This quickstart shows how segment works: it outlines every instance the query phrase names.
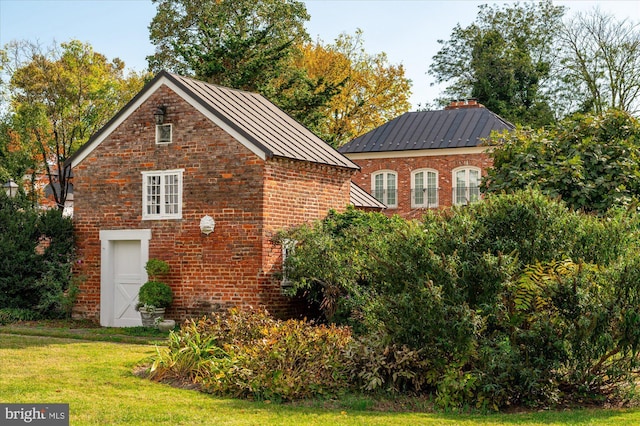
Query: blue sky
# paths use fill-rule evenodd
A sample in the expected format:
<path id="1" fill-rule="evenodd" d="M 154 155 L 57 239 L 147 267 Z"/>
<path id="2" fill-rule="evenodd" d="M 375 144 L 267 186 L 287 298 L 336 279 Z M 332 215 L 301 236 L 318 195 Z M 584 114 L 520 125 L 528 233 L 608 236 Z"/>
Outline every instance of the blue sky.
<path id="1" fill-rule="evenodd" d="M 362 29 L 367 53 L 386 52 L 391 63 L 404 65 L 407 77 L 413 81 L 411 103 L 415 105 L 431 101 L 438 96 L 439 88 L 429 86 L 434 80 L 426 74 L 432 57 L 439 50 L 438 39 L 448 39 L 452 29 L 458 23 L 465 26 L 474 21 L 479 5 L 494 1 L 455 0 L 305 0 L 311 19 L 306 26 L 311 38 L 331 42 L 342 32 L 353 34 L 357 28 Z M 153 46 L 149 43 L 148 26 L 155 13 L 155 7 L 150 0 L 0 0 L 0 47 L 12 40 L 40 41 L 44 46 L 75 39 L 90 43 L 96 51 L 106 55 L 110 59 L 118 57 L 124 61 L 127 67 L 139 71 L 146 69 L 146 56 L 153 53 Z M 578 1 L 580 0 L 554 2 L 568 7 L 570 15 L 578 11 L 588 11 L 595 7 L 614 14 L 619 18 L 627 18 L 640 23 L 640 0 Z"/>

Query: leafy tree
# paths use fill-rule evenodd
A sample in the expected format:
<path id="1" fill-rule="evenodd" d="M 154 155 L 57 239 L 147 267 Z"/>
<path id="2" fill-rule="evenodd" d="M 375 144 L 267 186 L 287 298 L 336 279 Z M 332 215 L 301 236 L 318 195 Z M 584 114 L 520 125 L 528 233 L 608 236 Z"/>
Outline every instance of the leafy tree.
<path id="1" fill-rule="evenodd" d="M 30 171 L 35 170 L 36 166 L 33 155 L 28 150 L 22 149 L 19 143 L 20 141 L 19 135 L 15 132 L 15 117 L 7 113 L 0 120 L 0 184 L 12 179 L 17 182 Z"/>
<path id="2" fill-rule="evenodd" d="M 337 147 L 383 124 L 409 110 L 410 80 L 405 77 L 403 66 L 389 64 L 385 52 L 373 55 L 365 52 L 362 31 L 358 30 L 354 36 L 343 34 L 339 36 L 333 44 L 323 46 L 320 42 L 305 45 L 302 49 L 303 54 L 298 66 L 307 70 L 312 78 L 323 78 L 326 82 L 340 88 L 338 92 L 323 109 L 324 119 L 321 125 L 321 133 L 329 143 Z"/>
<path id="3" fill-rule="evenodd" d="M 434 57 L 428 72 L 435 77 L 437 83 L 449 83 L 444 94 L 451 99 L 473 97 L 493 111 L 510 121 L 539 126 L 552 122 L 554 118 L 547 94 L 551 89 L 548 85 L 555 62 L 553 43 L 560 29 L 564 8 L 553 4 L 549 0 L 536 3 L 518 3 L 500 6 L 480 5 L 476 21 L 465 28 L 456 24 L 448 41 L 438 40 L 442 47 Z"/>
<path id="4" fill-rule="evenodd" d="M 303 23 L 309 19 L 304 3 L 296 0 L 223 0 L 214 2 L 202 0 L 153 0 L 157 5 L 157 13 L 150 25 L 150 38 L 157 51 L 147 59 L 153 72 L 165 69 L 212 83 L 234 88 L 261 93 L 293 117 L 314 131 L 318 131 L 322 116 L 319 111 L 337 91 L 336 86 L 327 83 L 322 76 L 311 77 L 305 69 L 294 66 L 295 59 L 300 53 L 298 48 L 309 38 Z"/>
<path id="5" fill-rule="evenodd" d="M 303 24 L 309 17 L 303 2 L 292 0 L 224 0 L 213 2 L 201 0 L 156 0 L 157 12 L 150 25 L 151 41 L 156 47 L 156 53 L 148 58 L 151 70 L 157 71 L 164 69 L 194 77 L 212 83 L 260 93 L 325 140 L 336 146 L 370 130 L 408 110 L 409 80 L 405 78 L 403 66 L 388 65 L 386 54 L 369 55 L 363 50 L 361 31 L 354 36 L 341 35 L 334 45 L 323 46 L 320 42 L 311 44 Z"/>
<path id="6" fill-rule="evenodd" d="M 295 47 L 309 37 L 303 25 L 309 18 L 304 3 L 293 0 L 223 0 L 214 2 L 201 0 L 155 0 L 158 12 L 150 24 L 150 38 L 156 49 L 156 53 L 148 58 L 152 71 L 158 71 L 165 68 L 219 84 L 243 90 L 256 91 L 264 84 L 270 81 L 286 64 L 286 59 Z"/>
<path id="7" fill-rule="evenodd" d="M 288 59 L 289 65 L 266 86 L 261 89 L 262 94 L 325 141 L 331 141 L 331 135 L 327 134 L 324 125 L 327 106 L 340 90 L 342 82 L 333 82 L 322 75 L 312 76 L 306 68 L 300 68 L 296 64 L 303 53 L 299 50 L 295 50 Z"/>
<path id="8" fill-rule="evenodd" d="M 570 207 L 602 214 L 614 206 L 628 203 L 640 194 L 640 170 L 638 166 L 640 158 L 640 121 L 625 112 L 610 110 L 600 115 L 575 115 L 546 130 L 520 127 L 513 131 L 492 137 L 492 143 L 496 147 L 490 152 L 494 163 L 482 185 L 485 192 L 512 192 L 523 188 L 536 187 L 549 196 L 562 198 Z"/>
<path id="9" fill-rule="evenodd" d="M 634 113 L 640 112 L 640 29 L 640 25 L 626 19 L 621 21 L 596 9 L 587 14 L 579 14 L 565 25 L 561 38 L 563 49 L 562 60 L 565 87 L 569 88 L 570 93 L 563 93 L 563 97 L 573 99 L 578 102 L 580 111 L 601 114 L 609 108 L 614 108 Z"/>
<path id="10" fill-rule="evenodd" d="M 8 83 L 6 80 L 5 68 L 9 61 L 9 52 L 4 49 L 0 49 L 0 184 L 12 179 L 17 182 L 30 170 L 35 170 L 34 156 L 28 151 L 21 148 L 19 135 L 15 131 L 15 117 L 9 110 L 9 100 Z"/>
<path id="11" fill-rule="evenodd" d="M 17 138 L 16 144 L 20 150 L 33 154 L 38 173 L 43 172 L 48 177 L 56 203 L 62 209 L 68 193 L 68 172 L 64 166 L 65 161 L 98 130 L 127 102 L 140 90 L 143 84 L 143 76 L 133 73 L 124 75 L 124 63 L 118 59 L 109 62 L 105 56 L 93 51 L 90 45 L 74 40 L 53 46 L 48 52 L 34 44 L 26 42 L 12 42 L 5 46 L 5 71 L 10 75 L 9 88 L 11 120 L 9 124 L 11 138 Z"/>

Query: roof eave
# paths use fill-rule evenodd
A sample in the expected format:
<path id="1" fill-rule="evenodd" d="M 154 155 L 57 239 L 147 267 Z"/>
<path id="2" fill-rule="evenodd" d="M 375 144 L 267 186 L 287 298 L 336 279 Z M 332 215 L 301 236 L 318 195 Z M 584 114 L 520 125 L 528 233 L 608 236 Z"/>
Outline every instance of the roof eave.
<path id="1" fill-rule="evenodd" d="M 360 171 L 362 168 L 352 161 L 346 156 L 345 157 L 351 165 L 344 165 L 334 164 L 312 160 L 306 160 L 284 156 L 272 154 L 268 159 L 281 159 L 291 161 L 300 162 L 304 162 L 318 165 L 327 166 L 340 169 L 355 171 Z"/>

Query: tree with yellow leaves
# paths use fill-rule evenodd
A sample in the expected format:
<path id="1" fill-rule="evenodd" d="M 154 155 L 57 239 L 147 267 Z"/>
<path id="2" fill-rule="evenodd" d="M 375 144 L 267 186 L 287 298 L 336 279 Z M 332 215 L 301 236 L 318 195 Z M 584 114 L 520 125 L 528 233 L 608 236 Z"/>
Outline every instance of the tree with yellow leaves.
<path id="1" fill-rule="evenodd" d="M 379 126 L 409 110 L 410 106 L 409 100 L 411 81 L 405 77 L 404 66 L 389 64 L 385 53 L 369 54 L 364 50 L 364 42 L 361 30 L 357 30 L 355 35 L 341 34 L 334 43 L 325 46 L 320 42 L 304 45 L 301 49 L 301 55 L 297 59 L 299 67 L 305 69 L 311 78 L 323 77 L 328 84 L 338 86 L 339 90 L 324 109 L 324 119 L 319 128 L 320 136 L 336 147 Z"/>
<path id="2" fill-rule="evenodd" d="M 14 145 L 18 143 L 22 151 L 32 153 L 37 173 L 43 173 L 47 176 L 58 208 L 63 209 L 69 188 L 68 183 L 69 171 L 65 169 L 65 161 L 143 87 L 143 76 L 132 72 L 125 76 L 123 61 L 116 59 L 110 61 L 103 55 L 94 51 L 90 45 L 75 40 L 45 50 L 35 44 L 27 42 L 12 42 L 5 46 L 2 56 L 4 70 L 10 78 L 7 85 L 9 103 L 2 108 L 9 111 L 1 138 L 11 140 Z M 23 176 L 13 176 L 19 180 Z"/>

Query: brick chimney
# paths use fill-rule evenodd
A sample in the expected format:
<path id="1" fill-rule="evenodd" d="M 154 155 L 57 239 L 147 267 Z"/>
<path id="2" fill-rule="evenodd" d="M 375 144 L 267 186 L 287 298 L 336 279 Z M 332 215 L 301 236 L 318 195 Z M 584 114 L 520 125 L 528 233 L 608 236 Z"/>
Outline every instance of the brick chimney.
<path id="1" fill-rule="evenodd" d="M 478 102 L 476 98 L 468 98 L 470 99 L 457 100 L 453 100 L 449 105 L 444 108 L 446 110 L 458 109 L 469 108 L 484 108 L 484 106 Z"/>

